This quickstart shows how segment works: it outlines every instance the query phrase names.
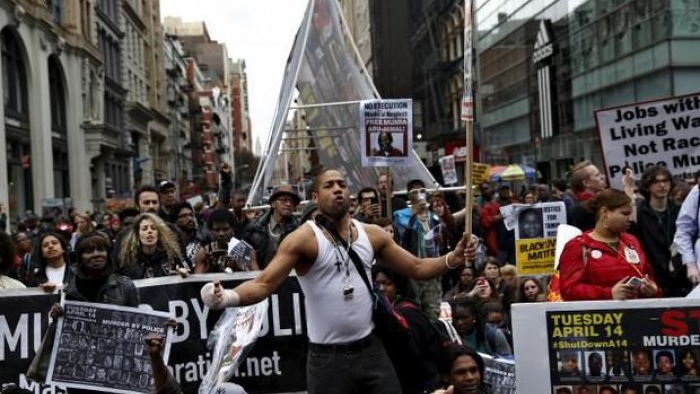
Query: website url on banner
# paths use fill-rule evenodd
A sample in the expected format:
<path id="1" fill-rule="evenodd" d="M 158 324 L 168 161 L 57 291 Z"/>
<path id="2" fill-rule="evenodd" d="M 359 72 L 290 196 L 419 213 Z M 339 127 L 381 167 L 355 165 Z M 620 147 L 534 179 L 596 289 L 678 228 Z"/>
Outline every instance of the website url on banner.
<path id="1" fill-rule="evenodd" d="M 552 344 L 553 349 L 580 349 L 603 348 L 612 348 L 627 347 L 628 343 L 626 339 L 610 339 L 612 340 L 600 341 L 590 341 L 584 340 L 569 342 L 571 341 L 557 341 Z"/>
<path id="2" fill-rule="evenodd" d="M 282 372 L 280 368 L 280 357 L 277 351 L 273 351 L 271 357 L 254 357 L 248 356 L 242 364 L 238 368 L 234 375 L 237 377 L 254 377 L 263 376 L 282 375 Z"/>

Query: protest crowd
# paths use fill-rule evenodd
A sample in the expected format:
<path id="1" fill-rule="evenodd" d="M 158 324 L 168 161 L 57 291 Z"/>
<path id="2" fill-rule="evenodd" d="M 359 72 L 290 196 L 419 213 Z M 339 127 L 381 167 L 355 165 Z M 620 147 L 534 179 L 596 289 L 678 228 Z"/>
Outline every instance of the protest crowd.
<path id="1" fill-rule="evenodd" d="M 306 299 L 309 346 L 307 381 L 310 393 L 497 393 L 499 388 L 484 381 L 484 355 L 509 361 L 525 356 L 513 352 L 511 309 L 515 304 L 557 301 L 616 300 L 686 296 L 700 281 L 700 247 L 698 243 L 699 173 L 695 174 L 696 185 L 678 184 L 664 166 L 649 166 L 638 180 L 626 174 L 623 190 L 608 188 L 604 173 L 588 161 L 572 166 L 568 179 L 530 185 L 514 191 L 509 183 L 479 185 L 473 212 L 464 212 L 463 193 L 428 192 L 420 179 L 408 182 L 405 196 L 391 194 L 395 186 L 385 175 L 360 190 L 353 199 L 340 172 L 326 169 L 317 176 L 309 196 L 301 196 L 290 186 L 279 186 L 271 193 L 267 210 L 245 208 L 246 190 L 232 190 L 230 167 L 221 165 L 219 198 L 197 206 L 178 200 L 176 186 L 171 182 L 141 186 L 134 194 L 134 206 L 115 212 L 79 212 L 72 208 L 66 217 L 39 217 L 29 211 L 10 235 L 0 231 L 0 291 L 36 286 L 48 293 L 63 290 L 66 299 L 129 306 L 150 303 L 139 295 L 132 281 L 153 277 L 258 271 L 262 273 L 231 291 L 215 281 L 202 288 L 202 301 L 212 309 L 253 304 L 267 297 L 294 268 Z M 561 201 L 566 207 L 568 224 L 582 231 L 564 246 L 557 272 L 551 275 L 522 276 L 516 268 L 516 232 L 507 227 L 503 208 L 513 204 L 535 204 Z M 373 333 L 372 303 L 367 274 L 404 328 L 393 340 Z M 251 250 L 247 258 L 231 258 L 228 248 L 232 237 L 248 244 Z M 178 388 L 163 366 L 156 365 L 161 392 L 178 392 Z M 520 237 L 542 238 L 538 231 L 521 222 Z M 561 388 L 561 394 L 587 393 L 588 387 Z M 364 310 L 354 312 L 345 306 L 354 298 Z M 562 368 L 575 375 L 579 367 L 562 362 Z M 148 338 L 153 354 L 158 354 L 157 338 Z M 472 215 L 473 227 L 465 232 L 465 215 Z M 619 393 L 641 393 L 641 388 L 629 387 Z M 693 349 L 687 357 L 700 357 Z M 360 265 L 367 270 L 358 276 Z"/>

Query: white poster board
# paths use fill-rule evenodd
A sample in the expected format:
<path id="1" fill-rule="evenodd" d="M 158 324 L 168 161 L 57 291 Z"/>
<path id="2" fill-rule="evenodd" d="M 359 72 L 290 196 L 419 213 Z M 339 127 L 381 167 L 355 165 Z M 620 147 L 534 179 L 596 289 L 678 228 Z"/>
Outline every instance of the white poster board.
<path id="1" fill-rule="evenodd" d="M 405 166 L 410 165 L 413 142 L 413 120 L 412 99 L 398 99 L 396 100 L 369 100 L 360 102 L 360 136 L 362 165 L 372 167 L 383 166 Z"/>
<path id="2" fill-rule="evenodd" d="M 555 393 L 558 388 L 569 388 L 574 394 L 580 386 L 589 387 L 589 393 L 596 393 L 604 386 L 610 386 L 619 391 L 623 385 L 630 385 L 642 391 L 643 387 L 656 385 L 670 389 L 680 389 L 682 393 L 693 393 L 700 388 L 700 377 L 684 374 L 682 363 L 676 362 L 677 370 L 675 375 L 660 376 L 655 358 L 661 353 L 671 354 L 675 360 L 682 360 L 686 349 L 694 347 L 696 352 L 700 334 L 697 317 L 700 300 L 675 298 L 625 301 L 602 301 L 514 304 L 512 309 L 513 335 L 518 393 Z M 648 357 L 648 367 L 644 370 L 640 358 Z M 600 356 L 602 363 L 594 363 L 593 352 Z"/>
<path id="3" fill-rule="evenodd" d="M 454 185 L 458 183 L 455 161 L 454 155 L 449 155 L 443 157 L 439 159 L 439 162 L 441 169 L 443 180 L 444 185 Z"/>
<path id="4" fill-rule="evenodd" d="M 605 171 L 611 187 L 621 189 L 623 169 L 629 166 L 638 179 L 647 167 L 659 164 L 667 167 L 677 180 L 690 180 L 694 172 L 700 169 L 700 93 L 694 94 L 665 100 L 653 101 L 600 110 L 595 112 L 605 164 Z"/>

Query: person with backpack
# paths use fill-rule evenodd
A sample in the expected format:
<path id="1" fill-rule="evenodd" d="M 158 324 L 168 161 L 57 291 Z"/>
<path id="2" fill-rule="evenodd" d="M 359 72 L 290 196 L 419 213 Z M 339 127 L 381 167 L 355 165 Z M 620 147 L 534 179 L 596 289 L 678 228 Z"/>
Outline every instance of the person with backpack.
<path id="1" fill-rule="evenodd" d="M 442 335 L 435 331 L 432 320 L 436 320 L 422 311 L 415 300 L 415 294 L 408 279 L 398 274 L 389 268 L 381 265 L 374 268 L 374 280 L 376 284 L 392 304 L 397 312 L 406 319 L 409 327 L 409 343 L 397 343 L 387 350 L 396 370 L 404 394 L 408 394 L 429 392 L 437 388 L 439 383 L 438 362 L 443 343 Z"/>

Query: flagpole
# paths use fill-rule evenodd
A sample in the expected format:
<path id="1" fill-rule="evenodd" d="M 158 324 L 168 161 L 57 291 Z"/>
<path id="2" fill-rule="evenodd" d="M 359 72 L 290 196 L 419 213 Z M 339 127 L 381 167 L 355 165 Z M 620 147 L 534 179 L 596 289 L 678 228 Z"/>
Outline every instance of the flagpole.
<path id="1" fill-rule="evenodd" d="M 465 233 L 468 239 L 471 238 L 473 223 L 474 193 L 472 189 L 473 177 L 473 119 L 473 66 L 473 51 L 472 4 L 472 0 L 464 0 L 464 91 L 462 103 L 462 118 L 465 122 L 466 157 L 464 174 L 465 176 Z"/>

